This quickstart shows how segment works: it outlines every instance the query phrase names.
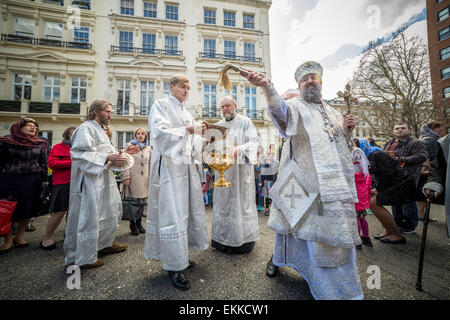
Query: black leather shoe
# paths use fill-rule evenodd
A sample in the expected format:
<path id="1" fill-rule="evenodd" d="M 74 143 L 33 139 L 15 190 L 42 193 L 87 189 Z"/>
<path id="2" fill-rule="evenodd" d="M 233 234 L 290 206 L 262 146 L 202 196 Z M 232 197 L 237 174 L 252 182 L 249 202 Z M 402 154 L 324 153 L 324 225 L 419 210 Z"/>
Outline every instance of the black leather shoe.
<path id="1" fill-rule="evenodd" d="M 41 249 L 46 250 L 51 250 L 56 249 L 56 243 L 52 243 L 54 244 L 48 246 L 44 246 L 42 242 L 41 243 L 40 245 Z"/>
<path id="2" fill-rule="evenodd" d="M 176 288 L 183 290 L 187 290 L 190 288 L 190 284 L 187 278 L 182 271 L 168 271 L 169 277 Z"/>
<path id="3" fill-rule="evenodd" d="M 406 239 L 404 238 L 402 238 L 398 240 L 391 240 L 387 238 L 383 238 L 379 240 L 383 243 L 394 244 L 404 244 L 406 243 Z"/>
<path id="4" fill-rule="evenodd" d="M 19 248 L 24 248 L 29 246 L 29 243 L 25 243 L 21 244 L 19 243 L 14 239 L 13 241 L 14 247 Z"/>
<path id="5" fill-rule="evenodd" d="M 274 265 L 271 258 L 268 263 L 267 266 L 266 271 L 266 275 L 271 278 L 276 276 L 278 269 L 278 267 Z"/>

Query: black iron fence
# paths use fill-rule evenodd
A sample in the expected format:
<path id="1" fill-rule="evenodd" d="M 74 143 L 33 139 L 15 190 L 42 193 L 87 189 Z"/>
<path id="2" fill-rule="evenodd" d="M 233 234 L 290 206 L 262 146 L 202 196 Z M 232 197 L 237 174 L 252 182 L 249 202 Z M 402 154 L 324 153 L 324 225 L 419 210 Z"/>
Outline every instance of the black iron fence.
<path id="1" fill-rule="evenodd" d="M 0 111 L 5 112 L 20 112 L 21 110 L 21 101 L 15 100 L 0 100 Z"/>
<path id="2" fill-rule="evenodd" d="M 9 34 L 2 34 L 1 38 L 3 42 L 4 41 L 23 43 L 38 45 L 50 46 L 61 47 L 81 49 L 92 49 L 92 44 L 88 43 L 80 42 L 71 42 L 53 39 L 37 38 L 25 36 Z"/>
<path id="3" fill-rule="evenodd" d="M 114 53 L 118 52 L 123 53 L 143 54 L 156 55 L 177 56 L 181 56 L 183 55 L 182 51 L 162 49 L 158 49 L 150 47 L 143 47 L 121 46 L 116 46 L 112 45 L 111 48 L 111 52 Z"/>
<path id="4" fill-rule="evenodd" d="M 240 56 L 232 54 L 222 54 L 207 52 L 200 52 L 199 55 L 200 58 L 214 59 L 223 60 L 228 60 L 245 62 L 249 62 L 262 63 L 262 58 L 258 58 L 253 56 Z"/>

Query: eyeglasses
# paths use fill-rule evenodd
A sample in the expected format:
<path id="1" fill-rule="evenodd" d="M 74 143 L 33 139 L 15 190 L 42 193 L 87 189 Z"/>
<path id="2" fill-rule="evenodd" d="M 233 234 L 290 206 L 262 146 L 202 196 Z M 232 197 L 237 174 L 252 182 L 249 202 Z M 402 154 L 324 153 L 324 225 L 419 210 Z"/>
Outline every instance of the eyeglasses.
<path id="1" fill-rule="evenodd" d="M 35 129 L 37 129 L 37 125 L 36 127 L 35 125 L 31 123 L 26 125 L 25 126 L 25 127 L 29 127 Z"/>

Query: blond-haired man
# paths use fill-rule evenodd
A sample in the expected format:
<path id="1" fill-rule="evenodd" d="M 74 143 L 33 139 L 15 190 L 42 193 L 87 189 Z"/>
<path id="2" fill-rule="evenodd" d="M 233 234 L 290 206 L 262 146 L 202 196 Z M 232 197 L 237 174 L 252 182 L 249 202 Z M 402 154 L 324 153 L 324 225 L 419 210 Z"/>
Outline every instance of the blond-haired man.
<path id="1" fill-rule="evenodd" d="M 190 89 L 189 79 L 183 75 L 174 75 L 170 82 L 170 91 L 171 95 L 167 98 L 157 100 L 153 105 L 149 117 L 149 125 L 153 146 L 150 173 L 149 198 L 146 229 L 145 257 L 161 260 L 163 264 L 163 269 L 168 271 L 169 277 L 176 288 L 187 290 L 190 286 L 189 282 L 183 271 L 189 267 L 193 267 L 194 263 L 188 260 L 188 250 L 204 250 L 208 248 L 208 236 L 199 169 L 203 170 L 201 166 L 202 147 L 203 143 L 201 136 L 206 129 L 205 123 L 195 122 L 191 114 L 186 110 L 185 105 Z"/>

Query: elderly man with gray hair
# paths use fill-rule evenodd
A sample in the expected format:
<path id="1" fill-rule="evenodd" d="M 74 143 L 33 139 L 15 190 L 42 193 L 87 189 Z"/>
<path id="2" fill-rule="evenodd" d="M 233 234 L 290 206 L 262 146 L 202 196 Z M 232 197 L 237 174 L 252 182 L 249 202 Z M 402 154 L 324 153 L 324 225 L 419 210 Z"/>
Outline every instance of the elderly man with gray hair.
<path id="1" fill-rule="evenodd" d="M 246 254 L 251 252 L 259 235 L 257 210 L 255 200 L 255 187 L 253 166 L 257 160 L 257 152 L 259 141 L 257 130 L 249 118 L 237 112 L 237 104 L 232 96 L 226 95 L 220 104 L 224 118 L 215 124 L 230 129 L 224 142 L 234 158 L 234 165 L 225 171 L 225 178 L 231 182 L 231 188 L 214 188 L 214 197 L 212 227 L 212 239 L 211 246 L 221 252 L 229 254 Z M 218 171 L 215 178 L 218 179 Z"/>
<path id="2" fill-rule="evenodd" d="M 252 72 L 247 76 L 248 81 L 254 85 L 262 87 L 267 98 L 272 119 L 281 136 L 287 139 L 283 147 L 277 181 L 270 190 L 272 204 L 268 226 L 276 232 L 273 255 L 267 266 L 266 273 L 271 278 L 276 275 L 278 267 L 287 265 L 296 269 L 308 283 L 314 299 L 364 299 L 356 262 L 355 246 L 361 243 L 357 228 L 354 205 L 357 200 L 351 157 L 348 144 L 356 122 L 352 115 L 342 115 L 327 104 L 322 98 L 322 68 L 318 62 L 309 61 L 300 65 L 295 72 L 295 78 L 300 92 L 300 96 L 284 101 L 275 90 L 272 83 L 263 74 Z"/>

